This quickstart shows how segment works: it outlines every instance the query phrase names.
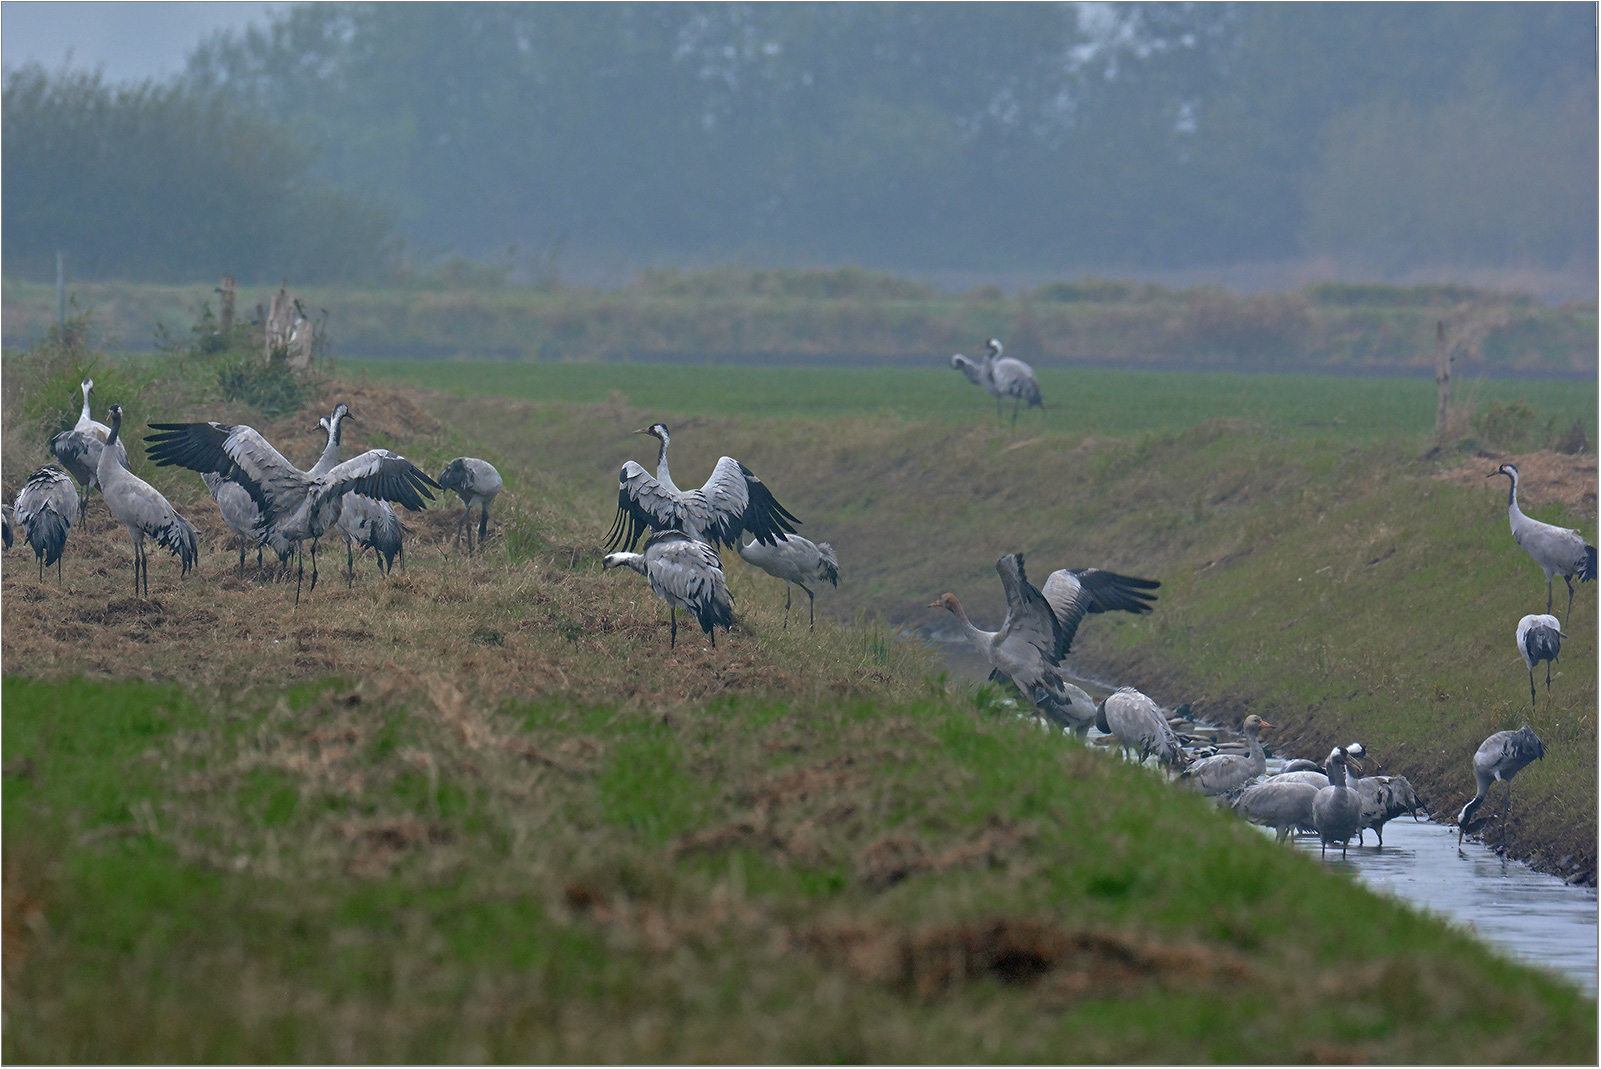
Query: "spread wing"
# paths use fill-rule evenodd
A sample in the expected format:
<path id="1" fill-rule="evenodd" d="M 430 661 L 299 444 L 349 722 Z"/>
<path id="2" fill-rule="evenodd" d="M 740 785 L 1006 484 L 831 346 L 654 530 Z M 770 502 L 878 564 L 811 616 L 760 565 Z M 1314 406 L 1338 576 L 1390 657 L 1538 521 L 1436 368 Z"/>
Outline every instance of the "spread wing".
<path id="1" fill-rule="evenodd" d="M 334 466 L 319 478 L 320 493 L 329 497 L 339 496 L 352 491 L 375 499 L 393 502 L 413 511 L 425 508 L 424 499 L 435 500 L 429 488 L 442 489 L 430 476 L 404 457 L 385 449 L 374 449 Z"/>
<path id="2" fill-rule="evenodd" d="M 265 521 L 270 524 L 279 515 L 294 511 L 304 500 L 310 486 L 308 477 L 274 449 L 257 431 L 246 425 L 223 425 L 215 422 L 151 424 L 152 434 L 146 436 L 147 456 L 157 464 L 164 466 L 182 466 L 197 472 L 215 472 L 243 486 L 260 507 Z"/>
<path id="3" fill-rule="evenodd" d="M 1069 647 L 1079 625 L 1086 614 L 1111 611 L 1150 612 L 1155 595 L 1146 592 L 1161 586 L 1159 581 L 1127 576 L 1092 568 L 1080 569 L 1059 569 L 1048 576 L 1043 588 L 1043 594 L 1061 625 Z"/>
<path id="4" fill-rule="evenodd" d="M 677 531 L 651 537 L 645 547 L 648 572 L 653 585 L 669 592 L 691 608 L 707 631 L 714 624 L 730 625 L 732 621 L 731 601 L 717 551 L 712 545 L 692 540 Z"/>
<path id="5" fill-rule="evenodd" d="M 618 511 L 605 546 L 608 551 L 632 548 L 646 531 L 679 529 L 685 524 L 685 518 L 679 497 L 666 489 L 637 462 L 627 461 L 622 468 L 619 477 Z"/>
<path id="6" fill-rule="evenodd" d="M 699 528 L 712 543 L 735 547 L 742 532 L 749 531 L 761 544 L 777 544 L 787 534 L 795 533 L 793 524 L 801 522 L 777 501 L 762 481 L 743 464 L 731 457 L 722 456 L 699 493 L 706 508 L 706 522 Z"/>
<path id="7" fill-rule="evenodd" d="M 82 482 L 87 483 L 94 481 L 104 443 L 102 438 L 91 432 L 68 430 L 57 435 L 51 440 L 50 447 L 52 452 L 63 466 Z M 119 438 L 115 448 L 125 467 L 127 462 L 126 451 L 123 443 Z"/>
<path id="8" fill-rule="evenodd" d="M 1065 633 L 1043 594 L 1027 581 L 1022 554 L 1010 554 L 996 561 L 996 569 L 1002 579 L 1009 611 L 1001 629 L 1008 639 L 1019 638 L 1035 646 L 1050 665 L 1057 665 L 1068 648 L 1070 636 Z"/>

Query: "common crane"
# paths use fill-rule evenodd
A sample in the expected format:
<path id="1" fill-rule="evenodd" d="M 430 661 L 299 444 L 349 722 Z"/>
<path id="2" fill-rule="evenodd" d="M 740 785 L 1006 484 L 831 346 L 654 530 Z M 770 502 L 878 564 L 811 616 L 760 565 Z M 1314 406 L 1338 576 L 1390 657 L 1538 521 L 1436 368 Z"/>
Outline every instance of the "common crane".
<path id="1" fill-rule="evenodd" d="M 36 471 L 18 494 L 14 505 L 16 521 L 26 541 L 34 550 L 38 559 L 41 579 L 45 568 L 53 564 L 58 567 L 58 583 L 61 578 L 61 559 L 69 532 L 79 513 L 80 502 L 72 481 L 59 467 L 47 466 Z"/>
<path id="2" fill-rule="evenodd" d="M 1007 677 L 1052 720 L 1084 736 L 1093 717 L 1087 695 L 1066 683 L 1059 665 L 1070 641 L 1045 596 L 1027 580 L 1022 554 L 1011 554 L 998 559 L 995 566 L 1001 578 L 1007 601 L 1007 614 L 998 632 L 983 631 L 971 622 L 959 600 L 951 593 L 945 593 L 928 607 L 946 609 L 955 615 L 968 641 L 995 671 L 991 678 Z"/>
<path id="3" fill-rule="evenodd" d="M 679 531 L 659 531 L 646 538 L 642 552 L 615 551 L 604 556 L 603 568 L 628 567 L 647 577 L 652 591 L 669 604 L 670 624 L 670 649 L 676 647 L 676 611 L 681 604 L 694 615 L 715 648 L 715 626 L 720 625 L 727 629 L 732 625 L 732 602 L 716 548 Z"/>
<path id="4" fill-rule="evenodd" d="M 344 537 L 347 547 L 347 587 L 354 585 L 354 548 L 374 549 L 380 573 L 385 574 L 392 569 L 395 557 L 401 552 L 404 528 L 389 502 L 351 491 L 343 495 L 339 518 L 335 526 Z M 327 435 L 324 451 L 308 474 L 320 477 L 338 464 L 341 445 L 343 420 L 351 417 L 347 406 L 340 403 L 329 417 L 319 418 L 319 426 Z"/>
<path id="5" fill-rule="evenodd" d="M 1550 613 L 1552 605 L 1552 586 L 1555 575 L 1563 576 L 1569 592 L 1568 609 L 1563 622 L 1571 615 L 1574 576 L 1585 582 L 1597 577 L 1597 547 L 1586 542 L 1577 530 L 1562 528 L 1535 520 L 1523 514 L 1517 502 L 1518 468 L 1507 462 L 1485 478 L 1506 475 L 1510 481 L 1508 504 L 1509 522 L 1515 540 L 1545 572 L 1548 583 L 1548 601 L 1545 613 Z"/>
<path id="6" fill-rule="evenodd" d="M 14 524 L 14 506 L 9 503 L 0 503 L 0 538 L 3 542 L 4 549 L 8 550 L 12 548 L 14 540 L 13 528 Z"/>
<path id="7" fill-rule="evenodd" d="M 225 523 L 235 535 L 239 550 L 239 574 L 243 574 L 246 551 L 253 546 L 258 552 L 258 568 L 263 567 L 262 556 L 264 548 L 271 547 L 277 555 L 281 566 L 294 551 L 294 545 L 268 529 L 260 508 L 243 485 L 214 472 L 205 472 L 201 477 L 214 500 Z"/>
<path id="8" fill-rule="evenodd" d="M 793 534 L 798 519 L 784 508 L 756 475 L 735 458 L 721 456 L 708 480 L 698 489 L 682 491 L 673 483 L 668 467 L 669 430 L 660 422 L 632 433 L 653 435 L 659 442 L 657 472 L 653 479 L 637 461 L 627 461 L 620 471 L 617 513 L 605 549 L 630 549 L 647 530 L 679 530 L 697 540 L 719 546 L 736 547 L 742 532 L 749 531 L 759 543 L 772 544 L 785 534 Z"/>
<path id="9" fill-rule="evenodd" d="M 1547 614 L 1530 614 L 1521 618 L 1516 630 L 1517 646 L 1527 665 L 1531 694 L 1531 707 L 1536 706 L 1537 702 L 1533 671 L 1537 664 L 1545 661 L 1547 669 L 1546 685 L 1549 695 L 1551 665 L 1558 659 L 1562 635 L 1558 621 L 1554 616 Z"/>
<path id="10" fill-rule="evenodd" d="M 1460 845 L 1468 824 L 1484 801 L 1491 785 L 1498 780 L 1508 784 L 1502 818 L 1503 830 L 1510 810 L 1512 778 L 1527 765 L 1544 757 L 1544 744 L 1526 723 L 1516 731 L 1500 731 L 1489 736 L 1479 747 L 1474 755 L 1472 763 L 1476 784 L 1476 795 L 1465 804 L 1458 817 Z"/>
<path id="11" fill-rule="evenodd" d="M 120 405 L 113 405 L 109 410 L 111 421 L 109 437 L 102 450 L 96 475 L 97 484 L 112 516 L 127 528 L 134 552 L 135 574 L 135 596 L 139 591 L 139 576 L 143 571 L 145 596 L 148 596 L 148 561 L 143 541 L 148 535 L 180 559 L 183 575 L 187 575 L 196 562 L 198 554 L 198 532 L 194 525 L 180 515 L 160 492 L 130 472 L 120 459 L 122 455 L 114 448 L 119 438 L 123 414 Z"/>
<path id="12" fill-rule="evenodd" d="M 1322 852 L 1326 856 L 1327 846 L 1337 842 L 1341 847 L 1343 859 L 1346 853 L 1349 838 L 1360 831 L 1362 816 L 1361 795 L 1348 785 L 1346 773 L 1347 750 L 1337 746 L 1330 754 L 1326 764 L 1329 784 L 1318 791 L 1313 802 L 1313 824 L 1319 836 Z"/>
<path id="13" fill-rule="evenodd" d="M 789 534 L 770 545 L 754 541 L 738 546 L 739 556 L 746 562 L 786 582 L 786 612 L 784 622 L 786 629 L 791 603 L 791 584 L 798 585 L 809 596 L 809 628 L 815 630 L 815 598 L 812 590 L 805 585 L 807 581 L 818 583 L 825 581 L 838 586 L 838 562 L 830 543 L 816 543 L 796 534 Z"/>
<path id="14" fill-rule="evenodd" d="M 1219 754 L 1194 763 L 1181 775 L 1190 779 L 1203 795 L 1213 797 L 1228 794 L 1239 789 L 1252 779 L 1264 775 L 1266 771 L 1266 756 L 1258 738 L 1260 728 L 1274 726 L 1254 713 L 1245 718 L 1242 729 L 1249 746 L 1249 755 Z"/>
<path id="15" fill-rule="evenodd" d="M 1323 785 L 1275 776 L 1244 787 L 1233 802 L 1233 810 L 1253 823 L 1275 828 L 1278 842 L 1283 842 L 1299 827 L 1312 826 L 1314 800 Z"/>
<path id="16" fill-rule="evenodd" d="M 1097 723 L 1099 729 L 1116 737 L 1127 757 L 1130 750 L 1137 752 L 1141 761 L 1154 753 L 1162 763 L 1181 769 L 1185 761 L 1184 751 L 1166 718 L 1153 700 L 1132 687 L 1122 687 L 1106 698 L 1100 707 Z"/>
<path id="17" fill-rule="evenodd" d="M 1358 833 L 1360 845 L 1365 829 L 1372 828 L 1376 832 L 1379 848 L 1383 847 L 1382 829 L 1386 822 L 1409 812 L 1416 818 L 1421 802 L 1415 790 L 1403 775 L 1363 776 L 1353 781 L 1362 803 L 1361 821 Z"/>
<path id="18" fill-rule="evenodd" d="M 1015 427 L 1022 404 L 1026 401 L 1029 407 L 1043 407 L 1041 394 L 1033 369 L 1025 362 L 1012 358 L 1001 358 L 1003 347 L 999 340 L 992 338 L 986 343 L 987 354 L 983 361 L 976 363 L 961 354 L 955 354 L 951 359 L 951 367 L 961 371 L 974 384 L 982 387 L 996 399 L 998 420 L 1003 416 L 1002 401 L 1007 398 L 1014 399 L 1014 415 L 1012 423 Z"/>
<path id="19" fill-rule="evenodd" d="M 80 520 L 84 517 L 90 488 L 98 486 L 97 472 L 100 452 L 110 437 L 110 427 L 91 419 L 91 395 L 94 385 L 92 378 L 84 378 L 80 384 L 83 397 L 81 414 L 74 427 L 55 436 L 50 443 L 51 451 L 62 465 L 83 488 L 78 506 Z M 123 465 L 128 465 L 125 444 L 119 440 L 114 446 Z"/>
<path id="20" fill-rule="evenodd" d="M 470 520 L 471 509 L 476 505 L 480 508 L 478 542 L 480 549 L 487 534 L 487 518 L 490 505 L 502 489 L 503 483 L 498 471 L 486 461 L 469 457 L 458 457 L 449 463 L 438 479 L 439 485 L 447 490 L 454 490 L 463 502 L 464 510 L 456 530 L 456 543 L 459 544 L 463 528 L 467 531 L 469 556 L 473 548 Z"/>
<path id="21" fill-rule="evenodd" d="M 252 427 L 208 422 L 152 424 L 149 455 L 157 464 L 182 466 L 198 472 L 218 472 L 244 486 L 265 516 L 268 531 L 294 544 L 313 541 L 313 591 L 317 580 L 316 541 L 338 523 L 345 494 L 351 491 L 401 504 L 411 510 L 421 510 L 439 484 L 405 458 L 384 449 L 372 449 L 349 461 L 333 464 L 316 476 L 293 466 Z M 303 548 L 297 577 L 296 604 L 299 600 L 303 568 Z"/>

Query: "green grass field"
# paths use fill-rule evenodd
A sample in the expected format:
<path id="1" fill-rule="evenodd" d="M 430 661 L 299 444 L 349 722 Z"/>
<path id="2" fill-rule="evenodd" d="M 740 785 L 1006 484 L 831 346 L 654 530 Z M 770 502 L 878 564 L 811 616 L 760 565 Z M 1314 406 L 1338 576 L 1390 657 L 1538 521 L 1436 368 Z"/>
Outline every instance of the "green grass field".
<path id="1" fill-rule="evenodd" d="M 1076 663 L 1227 721 L 1255 709 L 1282 727 L 1268 743 L 1304 751 L 1361 736 L 1380 771 L 1406 771 L 1448 813 L 1472 791 L 1466 758 L 1487 731 L 1516 724 L 1529 699 L 1510 629 L 1544 587 L 1505 529 L 1504 495 L 1479 447 L 1531 448 L 1579 418 L 1594 441 L 1595 384 L 1486 382 L 1472 403 L 1503 408 L 1429 453 L 1433 386 L 1408 380 L 1058 372 L 1043 381 L 1053 409 L 998 426 L 990 400 L 954 372 L 422 363 L 365 366 L 276 422 L 208 393 L 206 364 L 137 360 L 106 377 L 135 420 L 246 418 L 302 463 L 316 450 L 314 419 L 340 398 L 356 413 L 346 451 L 383 443 L 436 470 L 461 451 L 490 458 L 506 478 L 487 552 L 468 562 L 450 548 L 455 504 L 413 517 L 405 571 L 381 582 L 367 561 L 349 589 L 325 545 L 322 582 L 297 611 L 287 588 L 236 575 L 210 500 L 191 474 L 141 469 L 204 527 L 211 548 L 188 581 L 154 552 L 150 602 L 128 598 L 129 550 L 97 498 L 56 582 L 13 551 L 4 574 L 5 1058 L 9 1061 L 1594 1061 L 1595 1003 L 1566 982 L 1503 960 L 1463 932 L 1376 895 L 1152 775 L 1024 723 L 1001 693 L 951 684 L 912 632 L 946 623 L 927 603 L 948 588 L 987 626 L 1000 619 L 996 556 L 1022 549 L 1037 580 L 1055 566 L 1094 564 L 1164 580 L 1155 614 L 1085 624 Z M 669 652 L 663 609 L 634 574 L 599 571 L 620 462 L 654 452 L 630 431 L 660 417 L 674 425 L 673 471 L 688 486 L 724 451 L 743 460 L 842 557 L 841 588 L 819 591 L 817 634 L 783 622 L 779 584 L 724 554 L 739 625 L 711 648 L 690 629 Z M 1510 851 L 1595 871 L 1595 588 L 1581 587 L 1552 696 L 1531 716 L 1549 755 L 1520 776 Z M 66 412 L 77 366 L 6 354 L 7 484 L 43 460 L 39 429 Z M 1563 506 L 1524 486 L 1529 513 L 1595 531 L 1594 455 L 1542 462 L 1590 478 L 1591 496 Z M 386 372 L 435 389 L 418 409 L 380 388 Z"/>

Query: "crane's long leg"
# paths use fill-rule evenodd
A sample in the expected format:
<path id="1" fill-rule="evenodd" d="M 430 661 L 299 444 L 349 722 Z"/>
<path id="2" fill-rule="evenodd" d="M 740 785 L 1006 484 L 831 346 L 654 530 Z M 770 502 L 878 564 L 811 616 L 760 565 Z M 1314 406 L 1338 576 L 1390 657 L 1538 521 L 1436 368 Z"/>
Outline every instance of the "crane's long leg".
<path id="1" fill-rule="evenodd" d="M 1546 612 L 1549 614 L 1551 609 L 1552 601 L 1552 591 L 1553 577 L 1548 576 L 1548 600 Z"/>
<path id="2" fill-rule="evenodd" d="M 1014 429 L 1019 415 L 1021 403 L 1021 398 L 1016 398 L 1014 401 L 1014 414 L 1012 423 Z"/>
<path id="3" fill-rule="evenodd" d="M 1551 680 L 1551 675 L 1552 661 L 1547 661 L 1547 677 L 1546 681 L 1548 693 L 1549 696 Z M 1532 688 L 1532 671 L 1531 673 L 1531 690 Z"/>
<path id="4" fill-rule="evenodd" d="M 1574 592 L 1571 576 L 1564 576 L 1567 585 L 1569 596 L 1568 607 L 1564 617 L 1564 628 L 1567 625 L 1568 619 L 1571 615 L 1571 610 Z"/>
<path id="5" fill-rule="evenodd" d="M 809 629 L 814 632 L 815 630 L 815 604 L 813 592 L 802 583 L 798 584 L 803 591 L 807 593 L 809 600 Z"/>
<path id="6" fill-rule="evenodd" d="M 676 605 L 670 603 L 669 607 L 670 611 L 670 649 L 675 649 L 676 643 Z"/>
<path id="7" fill-rule="evenodd" d="M 238 536 L 239 557 L 238 574 L 242 579 L 244 569 L 246 552 L 246 544 L 243 536 Z"/>
<path id="8" fill-rule="evenodd" d="M 711 642 L 711 647 L 715 650 L 716 646 L 715 639 L 715 625 L 707 632 Z"/>
<path id="9" fill-rule="evenodd" d="M 1529 670 L 1529 678 L 1531 693 L 1531 706 L 1537 708 L 1537 703 L 1534 679 L 1531 666 Z M 1549 664 L 1548 666 L 1548 674 L 1549 672 Z"/>
<path id="10" fill-rule="evenodd" d="M 312 569 L 312 577 L 310 587 L 308 592 L 314 592 L 318 578 L 317 555 L 318 544 L 320 539 L 314 538 L 311 549 Z"/>
<path id="11" fill-rule="evenodd" d="M 353 579 L 354 575 L 353 566 L 353 552 L 352 543 L 347 536 L 347 588 L 353 588 Z"/>
<path id="12" fill-rule="evenodd" d="M 301 590 L 304 573 L 304 550 L 303 545 L 297 543 L 297 550 L 296 554 L 297 564 L 297 585 L 295 603 L 297 607 L 300 599 Z"/>
<path id="13" fill-rule="evenodd" d="M 483 542 L 487 537 L 487 520 L 488 502 L 485 502 L 480 505 L 480 516 L 478 545 L 481 552 Z"/>
<path id="14" fill-rule="evenodd" d="M 786 611 L 783 626 L 787 630 L 787 622 L 790 611 L 792 594 L 792 589 L 789 581 L 785 579 L 786 587 Z"/>

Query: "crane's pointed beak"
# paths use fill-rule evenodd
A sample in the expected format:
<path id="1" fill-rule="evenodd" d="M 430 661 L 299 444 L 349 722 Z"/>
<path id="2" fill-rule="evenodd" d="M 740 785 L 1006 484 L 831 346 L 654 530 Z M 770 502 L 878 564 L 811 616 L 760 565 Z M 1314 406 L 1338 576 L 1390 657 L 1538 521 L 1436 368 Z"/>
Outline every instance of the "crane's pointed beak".
<path id="1" fill-rule="evenodd" d="M 1260 724 L 1261 727 L 1266 727 L 1270 728 L 1276 726 L 1271 723 L 1267 721 L 1261 719 Z"/>
<path id="2" fill-rule="evenodd" d="M 637 429 L 629 433 L 635 434 L 639 434 L 650 435 L 652 431 L 648 428 L 644 428 L 640 429 Z"/>

